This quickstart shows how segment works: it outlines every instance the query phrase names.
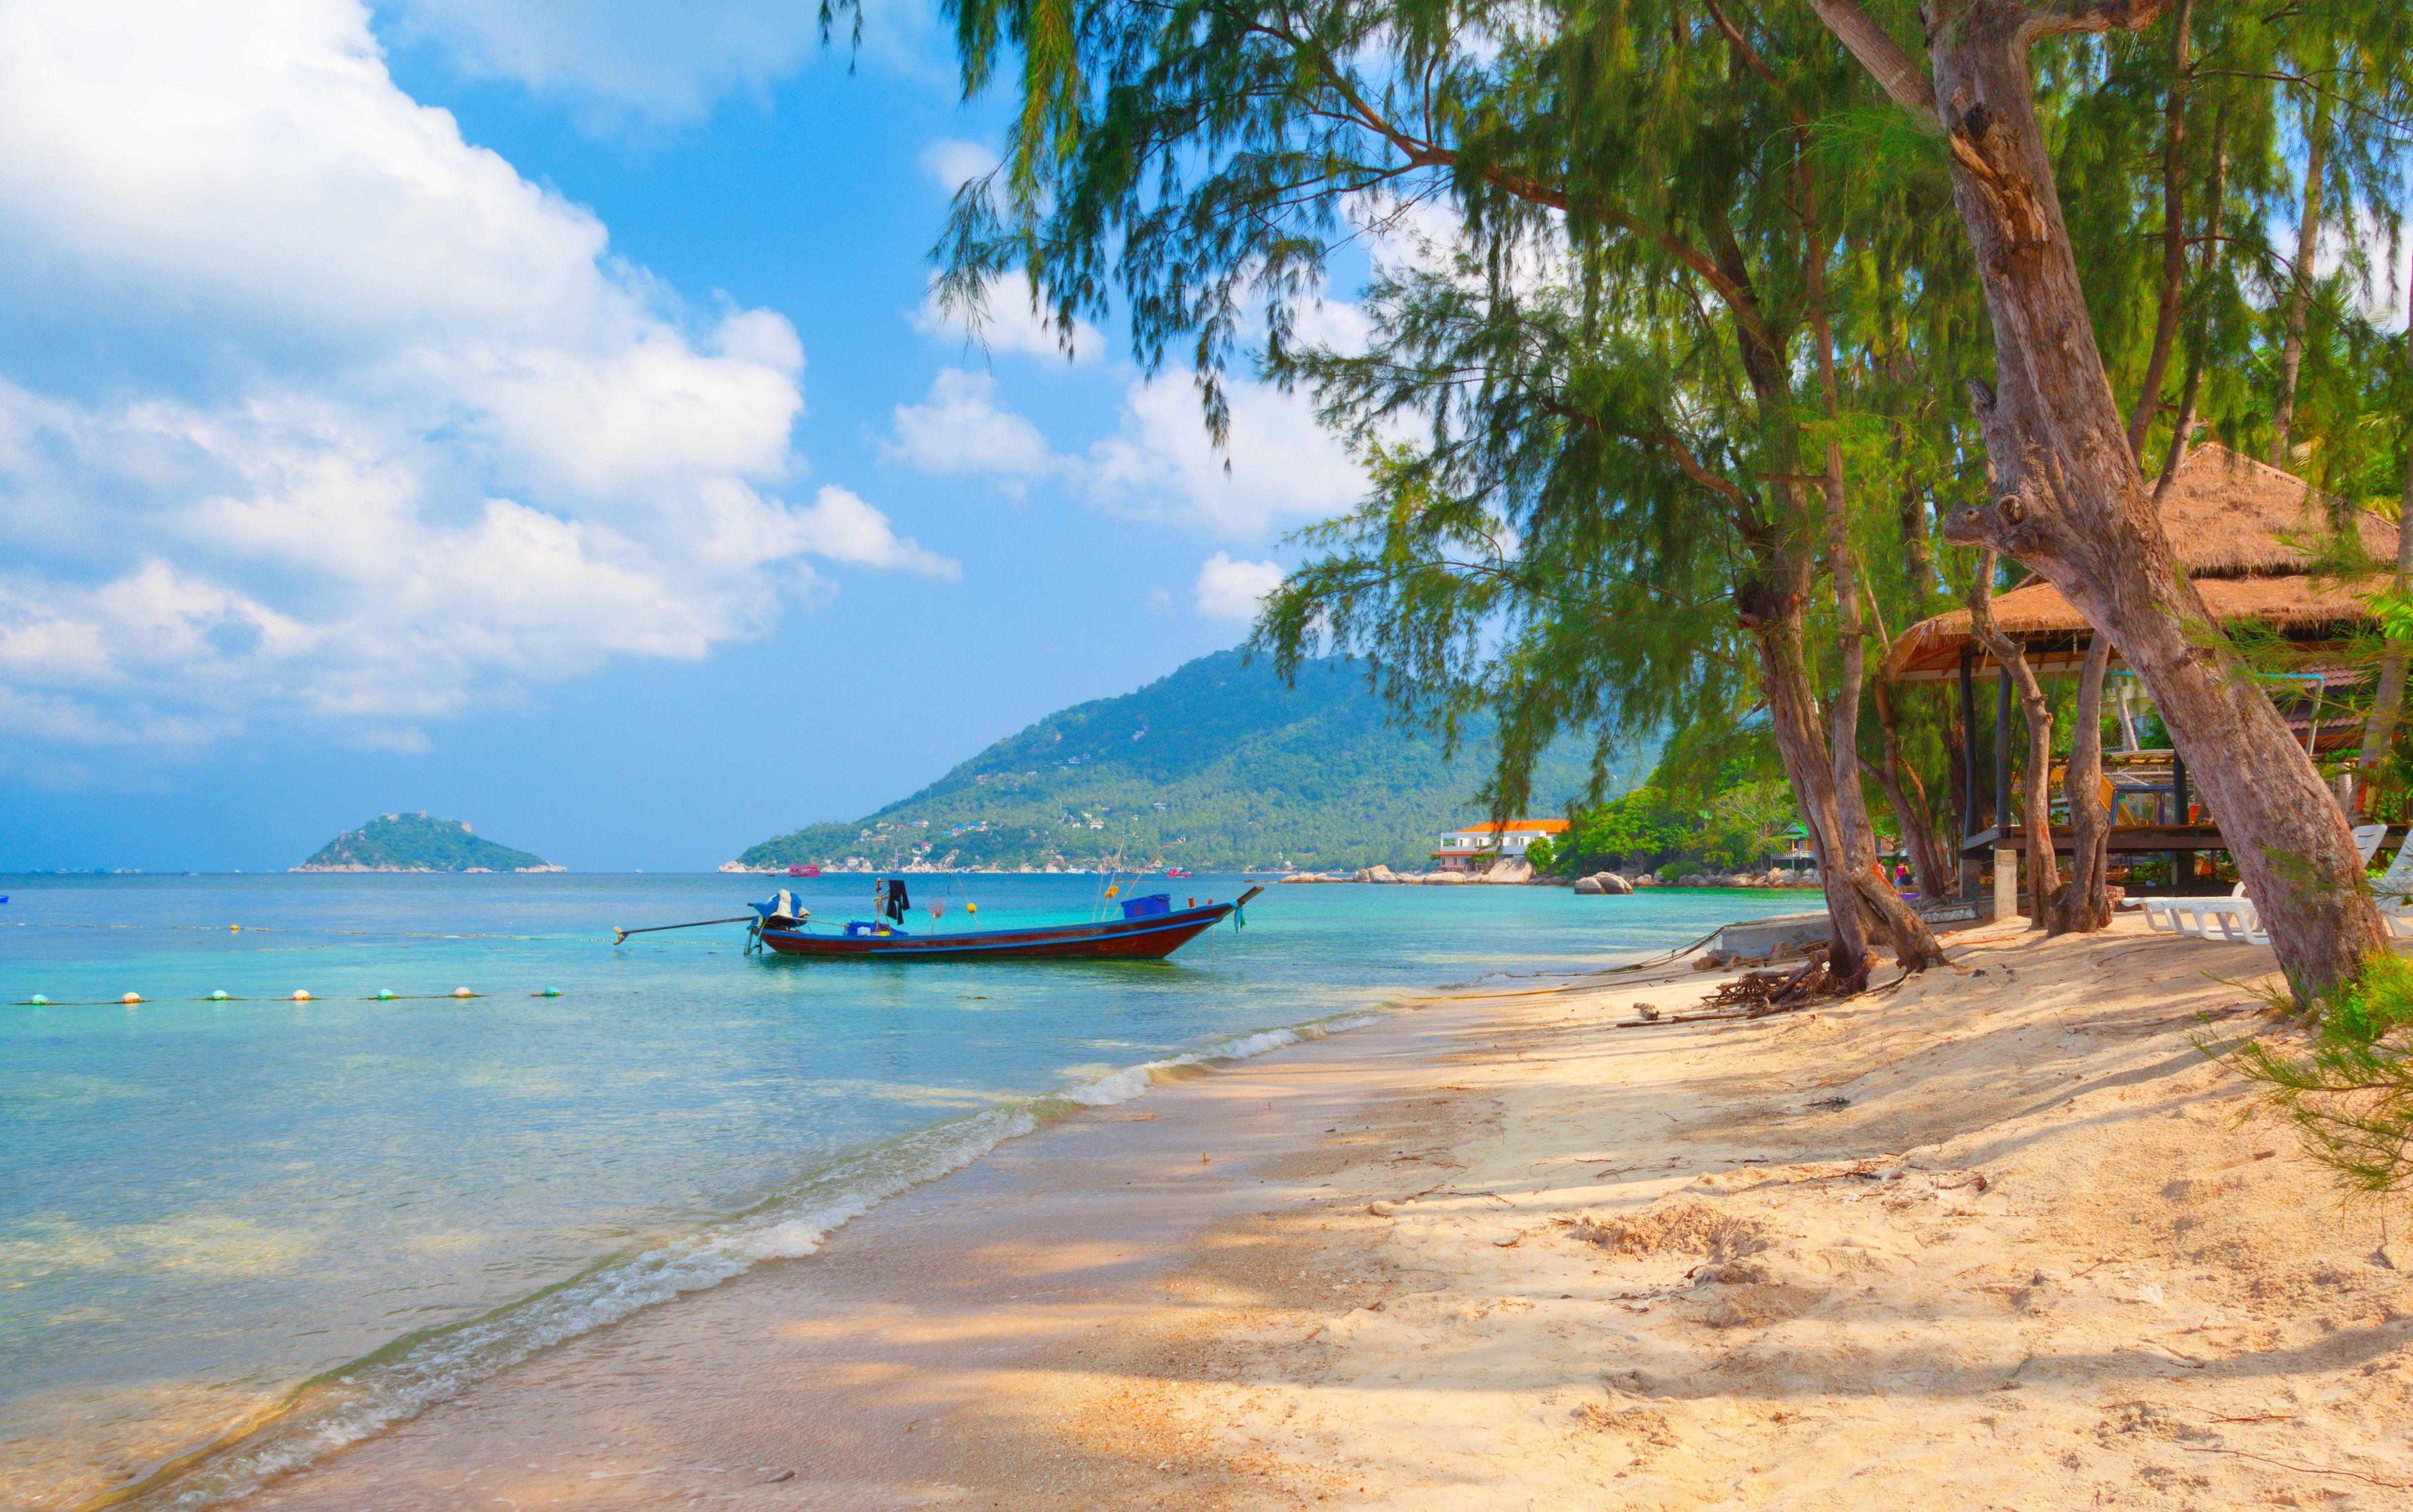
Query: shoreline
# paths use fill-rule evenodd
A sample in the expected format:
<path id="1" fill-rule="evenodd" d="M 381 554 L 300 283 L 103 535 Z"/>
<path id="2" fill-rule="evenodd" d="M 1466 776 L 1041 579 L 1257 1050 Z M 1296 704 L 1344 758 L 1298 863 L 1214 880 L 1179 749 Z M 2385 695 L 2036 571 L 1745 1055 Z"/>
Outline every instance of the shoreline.
<path id="1" fill-rule="evenodd" d="M 2269 972 L 2268 952 L 2152 935 L 2126 920 L 2108 934 L 2047 941 L 2009 925 L 1948 935 L 1956 966 L 1860 998 L 1769 1020 L 1617 1029 L 1637 1001 L 1680 1009 L 1727 973 L 1529 978 L 1439 995 L 1372 1028 L 1289 1048 L 1130 1105 L 1081 1115 L 881 1208 L 805 1265 L 774 1266 L 569 1342 L 250 1500 L 257 1508 L 428 1508 L 481 1503 L 606 1509 L 702 1496 L 756 1507 L 1552 1505 L 1599 1500 L 1661 1506 L 2074 1505 L 2393 1505 L 2413 1481 L 2413 1247 L 2339 1198 L 2281 1125 L 2236 1119 L 2243 1093 L 2188 1038 L 2258 1022 L 2237 981 Z"/>
<path id="2" fill-rule="evenodd" d="M 1203 1077 L 1221 1075 L 1260 1057 L 1384 1022 L 1399 1009 L 1384 1005 L 1223 1035 L 1192 1049 L 1126 1066 L 1076 1085 L 1031 1095 L 852 1149 L 735 1213 L 651 1250 L 599 1257 L 573 1274 L 456 1324 L 400 1334 L 357 1358 L 334 1364 L 295 1386 L 282 1400 L 259 1404 L 214 1439 L 180 1450 L 131 1482 L 59 1500 L 25 1504 L 98 1512 L 103 1508 L 244 1505 L 263 1487 L 388 1431 L 540 1355 L 629 1318 L 733 1282 L 763 1265 L 811 1258 L 845 1229 L 906 1195 L 989 1160 L 1010 1144 Z"/>
<path id="3" fill-rule="evenodd" d="M 680 1466 L 717 1465 L 696 1488 L 728 1494 L 732 1455 L 763 1460 L 762 1484 L 786 1505 L 920 1505 L 928 1499 L 913 1487 L 964 1477 L 1066 1489 L 1044 1450 L 930 1431 L 952 1414 L 985 1422 L 1056 1355 L 1133 1325 L 1158 1306 L 1211 1231 L 1276 1201 L 1310 1200 L 1341 1165 L 1302 1148 L 1358 1116 L 1385 1089 L 1419 1088 L 1489 1013 L 1493 993 L 1442 990 L 1363 1025 L 1155 1086 L 1147 1098 L 1078 1110 L 937 1178 L 894 1195 L 837 1231 L 807 1260 L 773 1262 L 565 1341 L 234 1503 L 250 1508 L 457 1505 L 467 1487 L 527 1505 L 611 1506 L 659 1500 Z M 666 1422 L 656 1412 L 670 1401 L 703 1404 Z M 794 1408 L 765 1416 L 765 1394 Z"/>

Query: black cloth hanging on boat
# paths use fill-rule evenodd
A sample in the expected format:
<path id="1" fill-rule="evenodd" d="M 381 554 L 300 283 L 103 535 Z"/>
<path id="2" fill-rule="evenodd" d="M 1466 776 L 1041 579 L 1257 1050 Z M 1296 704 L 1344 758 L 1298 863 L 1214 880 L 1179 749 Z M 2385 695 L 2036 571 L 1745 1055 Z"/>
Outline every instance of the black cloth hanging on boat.
<path id="1" fill-rule="evenodd" d="M 906 915 L 909 906 L 907 884 L 902 879 L 891 879 L 886 885 L 886 897 L 882 912 L 894 923 L 901 925 Z"/>

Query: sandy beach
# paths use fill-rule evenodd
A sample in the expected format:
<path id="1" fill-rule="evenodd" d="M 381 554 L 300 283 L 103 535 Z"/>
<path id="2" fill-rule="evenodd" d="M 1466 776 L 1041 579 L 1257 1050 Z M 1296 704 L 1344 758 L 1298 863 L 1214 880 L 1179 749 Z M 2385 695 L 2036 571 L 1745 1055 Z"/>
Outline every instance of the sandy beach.
<path id="1" fill-rule="evenodd" d="M 757 1507 L 2056 1507 L 2404 1506 L 2413 1496 L 2413 1237 L 2337 1190 L 2189 1039 L 2257 1026 L 2267 951 L 2155 936 L 2125 918 L 2110 934 L 2049 941 L 2005 925 L 1951 935 L 1955 966 L 1839 1004 L 1768 1020 L 1615 1029 L 1637 1002 L 1680 1012 L 1723 977 L 1689 972 L 1526 981 L 1495 995 L 1440 997 L 1380 1025 L 1288 1049 L 1060 1124 L 876 1210 L 806 1261 L 783 1262 L 578 1339 L 257 1494 L 257 1508 L 625 1507 L 731 1503 Z"/>

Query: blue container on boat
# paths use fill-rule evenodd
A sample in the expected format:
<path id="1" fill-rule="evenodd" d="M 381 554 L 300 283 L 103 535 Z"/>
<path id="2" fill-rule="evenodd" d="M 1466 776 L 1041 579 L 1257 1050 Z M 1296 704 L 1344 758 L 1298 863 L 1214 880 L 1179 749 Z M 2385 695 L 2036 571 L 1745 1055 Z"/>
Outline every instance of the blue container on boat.
<path id="1" fill-rule="evenodd" d="M 1127 921 L 1165 915 L 1170 912 L 1169 894 L 1154 894 L 1126 899 L 1121 905 L 1123 916 Z"/>

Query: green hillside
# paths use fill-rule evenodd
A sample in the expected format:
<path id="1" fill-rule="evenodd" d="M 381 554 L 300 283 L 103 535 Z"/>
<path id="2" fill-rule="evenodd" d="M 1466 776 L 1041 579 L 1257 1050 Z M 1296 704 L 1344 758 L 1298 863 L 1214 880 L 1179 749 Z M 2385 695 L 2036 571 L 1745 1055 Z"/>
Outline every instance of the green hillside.
<path id="1" fill-rule="evenodd" d="M 423 813 L 386 815 L 333 839 L 294 871 L 407 871 L 435 872 L 559 870 L 534 854 L 475 837 L 466 822 L 437 819 Z"/>
<path id="2" fill-rule="evenodd" d="M 1310 666 L 1286 689 L 1266 665 L 1247 666 L 1236 650 L 1203 657 L 1134 693 L 1073 706 L 996 744 L 923 790 L 856 823 L 815 824 L 751 847 L 735 865 L 765 870 L 800 863 L 890 870 L 914 863 L 966 870 L 1094 865 L 1118 855 L 1133 867 L 1160 861 L 1198 869 L 1292 867 L 1325 869 L 1380 864 L 1423 869 L 1439 833 L 1485 817 L 1468 805 L 1489 761 L 1488 729 L 1476 729 L 1454 763 L 1429 736 L 1385 725 L 1384 705 L 1366 687 L 1363 665 L 1340 660 Z M 1588 752 L 1555 751 L 1536 777 L 1537 812 L 1555 814 L 1588 780 Z M 1636 751 L 1621 787 L 1648 771 L 1650 752 Z"/>

